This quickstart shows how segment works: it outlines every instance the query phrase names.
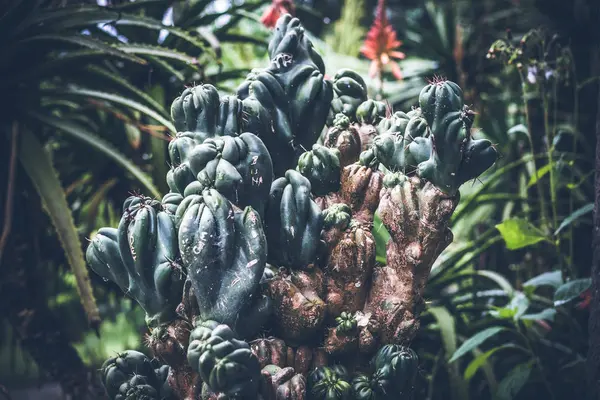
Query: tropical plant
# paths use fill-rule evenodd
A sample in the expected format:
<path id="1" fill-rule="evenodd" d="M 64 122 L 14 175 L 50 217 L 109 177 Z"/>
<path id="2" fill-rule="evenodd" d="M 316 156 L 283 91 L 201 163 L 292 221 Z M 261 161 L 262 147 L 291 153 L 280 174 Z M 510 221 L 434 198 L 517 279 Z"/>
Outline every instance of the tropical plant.
<path id="1" fill-rule="evenodd" d="M 114 282 L 144 309 L 150 333 L 147 341 L 155 357 L 169 369 L 168 383 L 176 398 L 312 398 L 316 399 L 379 398 L 412 398 L 418 363 L 417 355 L 406 346 L 419 331 L 425 282 L 434 261 L 453 239 L 447 223 L 459 200 L 458 188 L 495 164 L 497 153 L 490 141 L 471 137 L 472 114 L 458 85 L 447 80 L 435 80 L 421 90 L 418 109 L 388 115 L 384 105 L 367 98 L 366 88 L 359 75 L 349 70 L 338 71 L 333 82 L 324 79 L 325 68 L 298 19 L 285 15 L 279 19 L 269 46 L 270 65 L 252 72 L 239 88 L 236 96 L 221 96 L 212 84 L 187 88 L 171 105 L 171 115 L 178 134 L 168 147 L 172 166 L 166 176 L 170 191 L 160 201 L 140 194 L 126 198 L 118 227 L 101 228 L 85 252 L 90 267 L 101 276 Z M 116 376 L 114 366 L 124 362 L 108 360 L 101 372 L 110 398 L 152 392 L 166 398 L 164 379 L 156 379 L 156 367 L 133 353 L 121 357 L 149 365 L 138 376 L 125 370 Z M 376 212 L 391 237 L 387 244 L 385 265 L 377 265 L 373 223 Z M 333 111 L 333 126 L 325 132 L 322 146 L 316 143 Z M 276 337 L 257 339 L 265 331 Z"/>
<path id="2" fill-rule="evenodd" d="M 6 195 L 2 199 L 4 221 L 0 245 L 3 309 L 22 345 L 41 369 L 60 382 L 66 392 L 83 398 L 89 380 L 87 371 L 70 342 L 82 340 L 88 325 L 76 321 L 86 321 L 96 329 L 102 315 L 111 318 L 104 303 L 97 306 L 81 249 L 82 240 L 104 223 L 111 223 L 119 211 L 113 199 L 139 188 L 158 198 L 167 186 L 160 182 L 155 185 L 153 177 L 166 171 L 167 144 L 175 130 L 170 120 L 166 100 L 180 93 L 182 85 L 201 80 L 216 83 L 243 77 L 245 70 L 223 70 L 219 46 L 228 42 L 261 44 L 259 39 L 232 32 L 244 13 L 261 5 L 255 2 L 230 6 L 224 11 L 211 11 L 211 2 L 142 1 L 103 6 L 74 2 L 18 1 L 4 4 L 0 14 L 0 29 L 5 39 L 2 51 L 0 87 L 11 101 L 1 110 L 4 159 L 9 161 L 2 175 Z M 113 289 L 98 280 L 96 294 L 102 298 Z M 47 242 L 52 250 L 39 255 L 39 241 Z M 21 225 L 24 215 L 33 215 L 36 222 Z M 174 14 L 173 24 L 160 22 L 169 14 Z M 50 217 L 49 221 L 39 214 L 42 204 Z M 49 343 L 62 358 L 47 352 Z M 32 310 L 31 316 L 24 320 L 23 310 Z M 82 300 L 85 312 L 82 316 L 78 298 Z M 230 16 L 227 21 L 215 22 L 226 14 Z M 70 272 L 61 269 L 64 264 L 72 267 Z M 21 250 L 36 249 L 26 256 Z M 22 293 L 39 293 L 28 298 Z"/>

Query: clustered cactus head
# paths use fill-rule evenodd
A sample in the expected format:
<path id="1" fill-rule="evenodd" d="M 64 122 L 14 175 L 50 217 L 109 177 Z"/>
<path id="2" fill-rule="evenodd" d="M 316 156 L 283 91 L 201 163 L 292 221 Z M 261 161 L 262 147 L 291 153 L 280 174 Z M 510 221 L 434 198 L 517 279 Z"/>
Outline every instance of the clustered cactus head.
<path id="1" fill-rule="evenodd" d="M 418 331 L 423 289 L 432 263 L 453 238 L 447 223 L 458 201 L 457 188 L 492 165 L 497 155 L 489 141 L 471 138 L 472 113 L 463 103 L 462 90 L 452 82 L 436 80 L 422 90 L 417 109 L 392 114 L 384 104 L 367 98 L 366 84 L 355 72 L 345 69 L 337 73 L 332 82 L 324 80 L 324 62 L 314 50 L 298 20 L 287 15 L 279 19 L 268 51 L 272 61 L 266 69 L 253 70 L 234 96 L 221 96 L 211 84 L 186 88 L 171 107 L 175 127 L 180 131 L 168 145 L 171 168 L 166 177 L 170 191 L 159 201 L 139 195 L 126 199 L 118 228 L 101 228 L 86 252 L 90 267 L 105 279 L 113 281 L 145 310 L 152 333 L 147 340 L 156 358 L 169 365 L 159 366 L 141 353 L 129 352 L 107 361 L 102 370 L 107 393 L 113 399 L 147 398 L 280 400 L 289 399 L 409 399 L 418 365 L 416 353 L 406 346 Z M 390 233 L 386 265 L 377 265 L 372 226 L 376 212 Z"/>

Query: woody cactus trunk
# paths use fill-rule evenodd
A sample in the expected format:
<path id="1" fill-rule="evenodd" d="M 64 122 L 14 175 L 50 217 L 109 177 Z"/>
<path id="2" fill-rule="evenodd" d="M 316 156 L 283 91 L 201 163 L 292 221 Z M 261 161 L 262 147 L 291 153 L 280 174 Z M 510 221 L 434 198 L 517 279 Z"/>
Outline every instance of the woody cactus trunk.
<path id="1" fill-rule="evenodd" d="M 150 333 L 147 340 L 155 358 L 131 350 L 107 360 L 102 369 L 107 395 L 112 399 L 281 399 L 410 399 L 419 359 L 407 345 L 418 331 L 423 292 L 431 266 L 453 237 L 447 223 L 458 202 L 460 184 L 477 177 L 495 162 L 497 153 L 489 141 L 471 138 L 472 113 L 464 104 L 461 89 L 451 81 L 437 80 L 423 88 L 416 109 L 387 116 L 384 104 L 367 98 L 366 82 L 350 69 L 338 72 L 332 81 L 326 80 L 323 61 L 313 48 L 298 20 L 286 14 L 278 20 L 269 48 L 271 63 L 266 69 L 253 70 L 234 96 L 221 96 L 211 84 L 186 89 L 172 104 L 172 119 L 179 132 L 169 146 L 172 167 L 166 178 L 171 191 L 160 201 L 137 195 L 126 199 L 118 228 L 101 228 L 86 251 L 89 266 L 105 279 L 111 279 L 146 311 Z M 390 234 L 386 265 L 377 265 L 372 221 L 377 213 Z"/>

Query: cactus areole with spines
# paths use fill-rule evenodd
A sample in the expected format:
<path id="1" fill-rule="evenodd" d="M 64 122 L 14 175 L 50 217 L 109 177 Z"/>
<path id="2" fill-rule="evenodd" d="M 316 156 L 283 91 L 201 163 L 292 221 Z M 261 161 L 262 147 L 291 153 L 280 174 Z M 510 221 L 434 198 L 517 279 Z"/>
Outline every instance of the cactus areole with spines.
<path id="1" fill-rule="evenodd" d="M 483 173 L 496 161 L 497 152 L 488 140 L 471 137 L 472 112 L 464 103 L 460 86 L 438 78 L 422 89 L 418 106 L 406 113 L 387 111 L 384 104 L 367 98 L 366 83 L 349 68 L 338 72 L 332 82 L 325 79 L 324 62 L 314 49 L 298 19 L 285 15 L 279 19 L 268 51 L 272 62 L 264 69 L 252 71 L 234 96 L 222 96 L 209 84 L 188 88 L 172 103 L 171 116 L 179 132 L 169 145 L 171 168 L 166 177 L 170 190 L 161 201 L 138 195 L 126 199 L 119 227 L 100 228 L 86 251 L 88 266 L 106 280 L 112 280 L 144 309 L 151 332 L 147 338 L 155 359 L 130 351 L 112 358 L 102 367 L 103 381 L 110 399 L 168 399 L 329 400 L 356 399 L 386 400 L 411 399 L 419 361 L 415 352 L 406 346 L 418 332 L 422 296 L 432 264 L 453 239 L 447 224 L 459 200 L 459 186 Z M 373 219 L 376 213 L 390 234 L 385 265 L 376 264 Z"/>

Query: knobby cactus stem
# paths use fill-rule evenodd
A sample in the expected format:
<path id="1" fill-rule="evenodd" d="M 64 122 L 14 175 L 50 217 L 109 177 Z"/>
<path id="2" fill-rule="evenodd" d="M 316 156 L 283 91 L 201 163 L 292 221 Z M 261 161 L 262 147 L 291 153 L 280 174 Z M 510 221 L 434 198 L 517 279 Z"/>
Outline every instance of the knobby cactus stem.
<path id="1" fill-rule="evenodd" d="M 147 340 L 155 359 L 134 351 L 108 360 L 102 371 L 109 398 L 117 400 L 138 396 L 150 399 L 336 400 L 341 399 L 411 399 L 418 365 L 417 354 L 407 346 L 418 332 L 425 286 L 433 263 L 453 239 L 448 222 L 459 201 L 459 185 L 478 176 L 494 163 L 498 154 L 488 140 L 471 138 L 472 113 L 463 103 L 462 90 L 452 82 L 436 80 L 422 90 L 417 107 L 407 113 L 390 111 L 384 103 L 368 99 L 364 80 L 350 70 L 339 71 L 332 82 L 326 80 L 323 60 L 315 51 L 298 20 L 287 15 L 279 19 L 268 50 L 273 62 L 265 69 L 253 70 L 234 96 L 221 96 L 211 84 L 188 88 L 172 104 L 172 117 L 179 132 L 168 147 L 172 167 L 166 177 L 170 190 L 161 201 L 134 195 L 125 201 L 119 228 L 101 228 L 86 252 L 89 265 L 97 274 L 116 283 L 144 309 L 151 332 Z M 377 264 L 374 219 L 377 214 L 390 235 L 385 265 Z"/>
<path id="2" fill-rule="evenodd" d="M 458 203 L 458 195 L 451 197 L 445 194 L 428 182 L 424 183 L 417 177 L 408 177 L 401 175 L 386 180 L 386 185 L 382 190 L 378 213 L 384 225 L 392 236 L 387 246 L 387 265 L 374 270 L 371 291 L 365 307 L 365 312 L 372 313 L 374 318 L 380 322 L 383 343 L 408 343 L 413 339 L 419 328 L 419 313 L 423 306 L 423 291 L 433 263 L 445 248 L 452 242 L 453 236 L 448 226 L 449 219 Z"/>

